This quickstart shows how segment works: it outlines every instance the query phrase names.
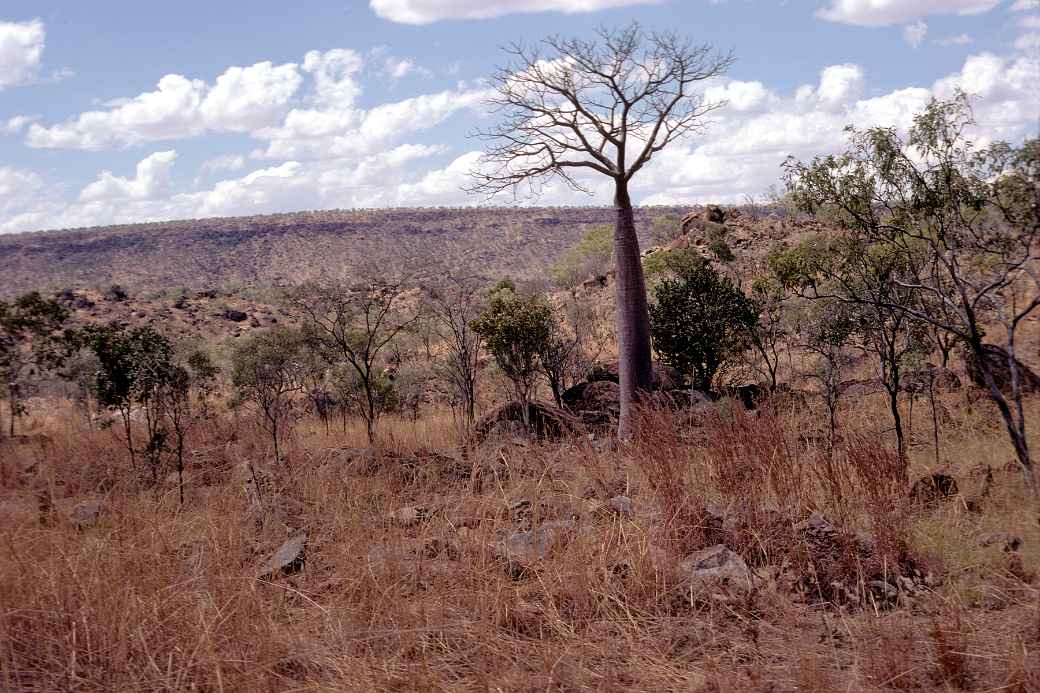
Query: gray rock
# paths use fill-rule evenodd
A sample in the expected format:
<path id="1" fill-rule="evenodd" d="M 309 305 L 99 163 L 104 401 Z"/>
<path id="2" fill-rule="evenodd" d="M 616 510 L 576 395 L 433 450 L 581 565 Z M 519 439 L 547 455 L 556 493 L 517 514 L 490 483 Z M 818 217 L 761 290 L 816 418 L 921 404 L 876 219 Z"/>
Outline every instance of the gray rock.
<path id="1" fill-rule="evenodd" d="M 411 527 L 427 521 L 433 516 L 433 511 L 425 506 L 417 506 L 413 505 L 399 508 L 388 514 L 388 520 L 393 524 L 404 527 Z"/>
<path id="2" fill-rule="evenodd" d="M 259 568 L 257 576 L 261 579 L 272 579 L 282 574 L 291 574 L 299 571 L 305 563 L 305 551 L 308 540 L 308 533 L 304 530 L 294 535 L 273 553 Z"/>
<path id="3" fill-rule="evenodd" d="M 725 597 L 749 592 L 753 587 L 751 575 L 748 567 L 742 556 L 720 544 L 693 553 L 680 563 L 679 568 L 682 578 L 681 585 L 684 592 L 695 595 L 705 593 L 717 594 L 721 592 L 721 596 Z"/>
<path id="4" fill-rule="evenodd" d="M 70 513 L 70 519 L 77 528 L 83 529 L 95 526 L 104 507 L 103 501 L 96 499 L 88 499 L 80 502 L 73 507 Z"/>
<path id="5" fill-rule="evenodd" d="M 635 514 L 635 503 L 628 497 L 623 495 L 619 495 L 611 498 L 602 504 L 599 509 L 600 515 L 612 515 L 624 518 L 632 518 Z"/>
<path id="6" fill-rule="evenodd" d="M 896 601 L 899 597 L 899 589 L 885 581 L 879 580 L 872 580 L 868 582 L 868 588 L 875 598 L 887 602 Z"/>
<path id="7" fill-rule="evenodd" d="M 506 561 L 508 574 L 518 577 L 531 568 L 532 565 L 546 558 L 551 548 L 573 533 L 577 526 L 574 520 L 546 521 L 536 529 L 511 533 L 494 545 L 493 550 L 498 557 Z"/>
<path id="8" fill-rule="evenodd" d="M 1005 552 L 1013 553 L 1018 551 L 1022 544 L 1022 540 L 1018 537 L 1006 532 L 994 532 L 980 536 L 978 542 L 979 546 L 986 547 L 996 545 L 1000 545 Z"/>

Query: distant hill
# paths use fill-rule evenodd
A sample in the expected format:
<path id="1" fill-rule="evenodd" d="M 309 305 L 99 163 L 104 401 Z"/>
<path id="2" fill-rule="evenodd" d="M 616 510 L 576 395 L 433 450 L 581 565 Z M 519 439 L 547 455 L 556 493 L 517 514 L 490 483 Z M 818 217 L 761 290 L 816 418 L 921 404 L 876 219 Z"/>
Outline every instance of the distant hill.
<path id="1" fill-rule="evenodd" d="M 138 292 L 161 292 L 183 288 L 195 290 L 213 287 L 277 285 L 295 283 L 324 273 L 349 278 L 351 270 L 366 262 L 392 269 L 409 259 L 443 262 L 487 275 L 531 279 L 544 276 L 545 267 L 580 239 L 590 226 L 613 222 L 613 209 L 605 207 L 403 209 L 307 212 L 261 216 L 177 221 L 7 235 L 0 235 L 0 295 L 9 296 L 34 289 L 56 290 L 68 287 L 101 287 L 116 283 Z M 640 233 L 648 232 L 654 217 L 684 213 L 689 208 L 638 208 L 636 215 Z"/>

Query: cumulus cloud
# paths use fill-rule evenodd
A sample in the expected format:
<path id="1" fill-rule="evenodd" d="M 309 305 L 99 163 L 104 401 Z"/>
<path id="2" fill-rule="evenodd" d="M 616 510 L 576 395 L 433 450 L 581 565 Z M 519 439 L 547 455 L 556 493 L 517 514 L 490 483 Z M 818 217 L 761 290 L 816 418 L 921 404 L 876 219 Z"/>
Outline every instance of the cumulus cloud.
<path id="1" fill-rule="evenodd" d="M 96 180 L 84 188 L 79 195 L 80 202 L 127 199 L 134 200 L 149 200 L 168 192 L 170 180 L 170 172 L 177 158 L 176 152 L 171 150 L 154 153 L 138 163 L 136 167 L 136 174 L 134 178 L 119 177 L 108 171 L 101 172 Z"/>
<path id="2" fill-rule="evenodd" d="M 375 13 L 385 19 L 404 24 L 421 25 L 443 20 L 458 19 L 484 19 L 517 13 L 530 13 L 552 11 L 568 13 L 583 13 L 627 6 L 657 4 L 663 0 L 370 0 L 370 6 Z"/>
<path id="3" fill-rule="evenodd" d="M 43 187 L 43 182 L 39 176 L 32 172 L 4 166 L 0 166 L 0 210 L 7 210 L 28 202 L 36 191 Z"/>
<path id="4" fill-rule="evenodd" d="M 914 48 L 918 48 L 923 41 L 928 31 L 928 25 L 924 22 L 920 20 L 904 27 L 903 32 L 903 37 L 906 42 Z"/>
<path id="5" fill-rule="evenodd" d="M 43 23 L 39 19 L 26 22 L 0 22 L 0 90 L 29 82 L 37 76 L 45 46 L 45 31 Z"/>
<path id="6" fill-rule="evenodd" d="M 208 132 L 243 132 L 275 123 L 284 113 L 302 80 L 295 64 L 275 65 L 269 62 L 261 62 L 249 67 L 231 67 L 218 77 L 214 85 L 177 74 L 169 74 L 160 79 L 155 90 L 129 98 L 117 99 L 106 104 L 107 109 L 85 112 L 63 123 L 47 126 L 35 123 L 28 128 L 27 143 L 30 147 L 94 150 L 134 145 L 148 142 L 192 137 Z"/>
<path id="7" fill-rule="evenodd" d="M 412 136 L 459 113 L 481 114 L 482 91 L 464 86 L 369 108 L 359 107 L 357 80 L 365 64 L 378 75 L 382 65 L 350 53 L 319 53 L 304 61 L 303 74 L 314 82 L 314 92 L 306 92 L 278 124 L 250 132 L 266 146 L 255 155 L 271 159 L 249 171 L 250 160 L 242 154 L 225 155 L 204 164 L 203 171 L 221 172 L 220 179 L 188 192 L 170 192 L 171 153 L 158 152 L 142 161 L 129 179 L 103 172 L 71 204 L 54 198 L 40 178 L 0 171 L 0 231 L 221 215 L 256 214 L 298 209 L 482 203 L 483 199 L 462 192 L 472 170 L 481 166 L 481 153 L 414 141 Z M 813 82 L 783 93 L 754 80 L 717 80 L 706 91 L 706 98 L 728 104 L 712 114 L 712 126 L 706 137 L 677 142 L 662 153 L 632 181 L 632 193 L 638 204 L 740 202 L 746 194 L 759 195 L 778 182 L 780 164 L 788 154 L 804 159 L 844 148 L 846 124 L 892 126 L 904 132 L 932 96 L 950 96 L 958 87 L 975 96 L 974 107 L 980 126 L 971 136 L 979 143 L 998 138 L 1015 141 L 1035 130 L 1040 61 L 1036 54 L 1002 55 L 982 52 L 968 57 L 957 71 L 929 85 L 912 86 L 879 94 L 870 90 L 869 76 L 860 65 L 850 63 L 827 66 Z M 587 204 L 591 199 L 558 185 L 544 189 L 541 204 Z M 585 180 L 601 202 L 609 200 L 609 181 L 601 176 Z M 320 90 L 316 74 L 323 73 Z"/>
<path id="8" fill-rule="evenodd" d="M 967 15 L 988 12 L 1000 4 L 1000 0 L 833 0 L 830 5 L 817 11 L 817 16 L 829 21 L 862 26 L 882 26 L 908 23 L 926 16 L 948 14 Z"/>

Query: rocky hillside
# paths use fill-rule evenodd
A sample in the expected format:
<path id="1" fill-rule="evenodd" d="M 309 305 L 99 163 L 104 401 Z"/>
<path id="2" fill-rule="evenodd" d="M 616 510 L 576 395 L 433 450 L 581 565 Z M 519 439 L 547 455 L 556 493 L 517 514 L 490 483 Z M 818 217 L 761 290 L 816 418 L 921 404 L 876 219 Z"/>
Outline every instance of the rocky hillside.
<path id="1" fill-rule="evenodd" d="M 590 226 L 612 222 L 613 209 L 601 207 L 563 208 L 496 208 L 327 211 L 235 218 L 192 220 L 44 232 L 0 236 L 0 266 L 4 274 L 0 295 L 8 296 L 34 289 L 57 290 L 69 287 L 104 287 L 116 282 L 135 292 L 157 293 L 185 288 L 195 291 L 216 287 L 253 286 L 293 283 L 324 273 L 346 275 L 361 263 L 371 262 L 388 269 L 411 258 L 461 265 L 493 277 L 507 275 L 520 279 L 543 277 L 545 267 L 580 239 Z M 656 217 L 680 215 L 689 209 L 658 207 L 637 210 L 637 224 L 646 232 Z"/>

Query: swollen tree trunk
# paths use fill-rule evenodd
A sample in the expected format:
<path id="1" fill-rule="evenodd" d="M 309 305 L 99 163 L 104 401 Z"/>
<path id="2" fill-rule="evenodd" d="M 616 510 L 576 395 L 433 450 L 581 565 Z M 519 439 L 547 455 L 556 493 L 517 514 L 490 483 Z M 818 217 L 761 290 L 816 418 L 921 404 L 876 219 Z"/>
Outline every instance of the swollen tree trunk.
<path id="1" fill-rule="evenodd" d="M 631 439 L 634 433 L 634 408 L 642 393 L 650 391 L 652 384 L 650 326 L 646 289 L 631 202 L 625 180 L 616 180 L 615 207 L 616 218 L 614 240 L 614 248 L 616 263 L 616 316 L 619 366 L 620 406 L 618 434 L 619 439 Z"/>

